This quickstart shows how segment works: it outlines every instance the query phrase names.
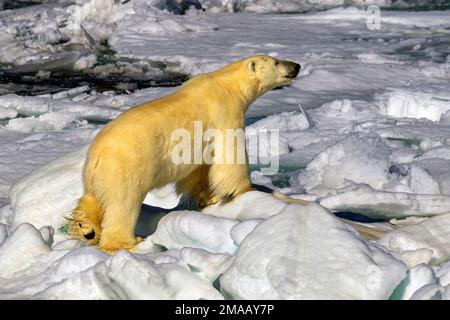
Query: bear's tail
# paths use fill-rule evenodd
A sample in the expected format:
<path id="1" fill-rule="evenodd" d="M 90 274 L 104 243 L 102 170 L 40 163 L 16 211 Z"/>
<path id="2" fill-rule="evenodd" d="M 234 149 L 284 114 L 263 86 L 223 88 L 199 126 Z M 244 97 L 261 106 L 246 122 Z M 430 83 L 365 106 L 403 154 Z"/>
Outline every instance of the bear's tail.
<path id="1" fill-rule="evenodd" d="M 71 212 L 70 216 L 65 218 L 69 221 L 69 235 L 76 239 L 83 240 L 95 245 L 99 244 L 101 232 L 101 222 L 104 211 L 99 201 L 91 194 L 87 193 L 81 197 L 76 208 Z"/>

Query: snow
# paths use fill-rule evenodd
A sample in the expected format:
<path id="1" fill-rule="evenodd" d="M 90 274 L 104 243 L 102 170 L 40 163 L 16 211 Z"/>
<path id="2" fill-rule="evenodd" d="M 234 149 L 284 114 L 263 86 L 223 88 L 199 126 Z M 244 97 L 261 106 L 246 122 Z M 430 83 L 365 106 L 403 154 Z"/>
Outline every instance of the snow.
<path id="1" fill-rule="evenodd" d="M 442 293 L 444 292 L 444 288 L 437 284 L 428 284 L 416 291 L 410 299 L 413 300 L 439 300 L 444 297 L 442 297 Z"/>
<path id="2" fill-rule="evenodd" d="M 378 97 L 381 111 L 384 113 L 391 116 L 400 118 L 404 117 L 415 118 L 425 118 L 434 121 L 439 121 L 442 115 L 446 113 L 450 108 L 450 96 L 446 97 L 434 96 L 432 94 L 420 93 L 414 93 L 399 91 L 394 91 L 394 92 L 383 94 Z"/>
<path id="3" fill-rule="evenodd" d="M 33 172 L 32 174 L 25 177 L 15 183 L 10 190 L 9 195 L 13 210 L 13 216 L 12 227 L 14 228 L 25 222 L 33 224 L 36 228 L 40 228 L 44 226 L 51 226 L 56 230 L 65 222 L 65 218 L 76 205 L 76 200 L 82 196 L 82 185 L 81 174 L 88 147 L 84 148 L 64 156 Z M 46 202 L 41 200 L 46 198 Z"/>
<path id="4" fill-rule="evenodd" d="M 255 218 L 256 219 L 250 219 L 239 223 L 232 227 L 230 231 L 230 235 L 233 240 L 235 245 L 240 245 L 247 235 L 251 233 L 255 227 L 263 221 L 263 219 L 259 219 Z"/>
<path id="5" fill-rule="evenodd" d="M 5 224 L 0 224 L 0 244 L 2 243 L 5 238 L 6 238 L 8 234 L 7 229 Z"/>
<path id="6" fill-rule="evenodd" d="M 24 131 L 28 126 L 25 122 L 31 120 L 41 122 L 45 125 L 49 125 L 49 128 L 30 131 L 55 131 L 63 129 L 77 120 L 83 120 L 106 121 L 111 120 L 121 113 L 117 110 L 96 107 L 83 103 L 79 103 L 57 99 L 45 97 L 24 97 L 12 94 L 0 96 L 0 106 L 9 109 L 14 110 L 25 116 L 40 116 L 37 118 L 33 117 L 12 119 L 8 124 L 6 128 L 17 131 Z M 61 127 L 56 127 L 60 121 L 64 125 Z M 23 124 L 23 127 L 15 125 L 16 124 Z"/>
<path id="7" fill-rule="evenodd" d="M 434 284 L 438 281 L 432 269 L 424 264 L 420 264 L 408 270 L 407 275 L 400 285 L 396 289 L 396 291 L 391 298 L 397 300 L 407 300 L 411 298 L 419 289 L 430 284 Z"/>
<path id="8" fill-rule="evenodd" d="M 181 259 L 192 268 L 195 268 L 201 275 L 207 279 L 212 282 L 219 278 L 228 268 L 231 264 L 233 260 L 232 255 L 225 253 L 211 253 L 206 250 L 202 249 L 191 248 L 185 247 L 180 252 Z"/>
<path id="9" fill-rule="evenodd" d="M 398 253 L 404 256 L 404 259 L 408 259 L 408 256 L 415 254 L 415 251 L 427 249 L 431 251 L 431 255 L 426 263 L 439 263 L 446 260 L 450 254 L 449 247 L 449 214 L 442 214 L 410 226 L 406 226 L 388 233 L 379 241 L 391 251 Z"/>
<path id="10" fill-rule="evenodd" d="M 307 117 L 302 109 L 299 111 L 285 112 L 266 117 L 246 127 L 248 129 L 260 130 L 265 129 L 270 129 L 282 131 L 294 131 L 307 129 L 310 125 Z"/>
<path id="11" fill-rule="evenodd" d="M 246 220 L 262 218 L 267 218 L 283 211 L 287 206 L 286 202 L 276 199 L 272 195 L 258 191 L 249 191 L 240 196 L 238 201 L 232 201 L 223 205 L 217 204 L 212 205 L 203 209 L 202 212 L 209 215 L 232 218 L 240 220 Z"/>
<path id="12" fill-rule="evenodd" d="M 180 197 L 175 192 L 175 184 L 169 184 L 162 188 L 158 189 L 152 190 L 152 192 L 148 193 L 143 202 L 143 203 L 157 207 L 168 209 L 171 209 L 177 206 L 180 201 Z"/>
<path id="13" fill-rule="evenodd" d="M 437 270 L 436 275 L 439 279 L 439 283 L 443 286 L 445 287 L 449 285 L 450 283 L 450 263 L 445 263 Z"/>
<path id="14" fill-rule="evenodd" d="M 30 266 L 33 262 L 33 258 L 50 252 L 49 246 L 43 238 L 40 232 L 31 225 L 29 224 L 22 224 L 8 237 L 4 240 L 0 249 L 0 256 L 2 263 L 2 269 L 0 273 L 0 277 L 7 278 L 20 271 Z"/>
<path id="15" fill-rule="evenodd" d="M 106 91 L 85 82 L 66 90 L 39 95 L 19 94 L 16 83 L 1 80 L 0 88 L 0 299 L 255 299 L 259 298 L 378 299 L 450 299 L 449 235 L 450 189 L 450 59 L 448 34 L 450 11 L 395 11 L 382 8 L 416 5 L 419 1 L 345 1 L 343 8 L 342 1 L 265 0 L 227 1 L 203 0 L 188 9 L 183 2 L 152 1 L 78 0 L 74 1 L 53 1 L 20 9 L 0 11 L 0 68 L 16 76 L 46 82 L 59 72 L 94 77 L 96 81 L 113 77 L 122 80 L 114 86 L 122 92 Z M 289 204 L 263 191 L 251 191 L 224 205 L 214 205 L 199 212 L 181 209 L 173 184 L 149 193 L 144 202 L 152 213 L 142 212 L 152 223 L 137 226 L 147 236 L 134 251 L 110 255 L 72 240 L 59 229 L 82 193 L 82 168 L 88 145 L 102 126 L 130 107 L 169 94 L 178 88 L 156 87 L 138 90 L 134 80 L 172 79 L 209 71 L 251 54 L 268 54 L 299 62 L 303 67 L 296 82 L 272 91 L 257 100 L 246 113 L 247 134 L 278 129 L 280 145 L 274 150 L 268 142 L 248 149 L 250 158 L 259 153 L 279 157 L 280 171 L 274 175 L 264 175 L 260 166 L 252 166 L 252 181 L 310 204 Z M 363 239 L 354 228 L 333 217 L 335 212 L 358 214 L 383 221 L 360 224 L 383 234 L 380 240 Z M 380 29 L 368 28 L 371 12 L 365 8 L 371 3 L 381 6 Z"/>
<path id="16" fill-rule="evenodd" d="M 2 119 L 15 118 L 17 116 L 18 112 L 16 110 L 12 110 L 8 108 L 0 107 L 0 120 Z"/>
<path id="17" fill-rule="evenodd" d="M 387 182 L 387 176 L 385 171 L 389 164 L 390 148 L 378 137 L 363 136 L 354 134 L 346 137 L 323 151 L 310 161 L 304 171 L 300 172 L 297 176 L 292 177 L 294 184 L 309 193 L 323 194 L 325 192 L 318 190 L 340 189 L 352 183 L 364 183 L 376 189 L 381 188 L 383 184 Z"/>
<path id="18" fill-rule="evenodd" d="M 237 250 L 230 235 L 230 231 L 238 222 L 238 220 L 215 217 L 201 214 L 196 212 L 186 211 L 175 211 L 164 216 L 161 220 L 155 233 L 151 237 L 151 241 L 156 244 L 161 245 L 167 248 L 174 248 L 179 249 L 184 247 L 201 248 L 209 251 L 215 253 L 225 252 L 232 253 Z"/>
<path id="19" fill-rule="evenodd" d="M 346 228 L 343 224 L 324 209 L 317 205 L 312 204 L 307 206 L 290 205 L 283 212 L 264 221 L 251 232 L 240 245 L 234 262 L 221 278 L 220 282 L 226 296 L 237 299 L 387 299 L 397 285 L 405 276 L 406 266 L 377 245 L 367 243 Z"/>
<path id="20" fill-rule="evenodd" d="M 319 199 L 319 203 L 330 210 L 343 211 L 359 212 L 375 218 L 399 218 L 409 216 L 428 216 L 444 214 L 450 211 L 450 197 L 442 195 L 428 195 L 398 192 L 377 191 L 366 185 L 356 185 L 341 190 L 335 194 L 332 194 Z"/>
<path id="21" fill-rule="evenodd" d="M 39 273 L 37 269 L 28 270 L 28 276 L 19 276 L 5 286 L 0 290 L 2 297 L 12 299 L 22 298 L 45 299 L 219 299 L 223 299 L 219 292 L 211 286 L 210 281 L 189 271 L 187 267 L 183 267 L 180 259 L 174 259 L 178 262 L 166 263 L 155 263 L 150 256 L 132 254 L 122 251 L 113 256 L 109 256 L 93 248 L 86 247 L 73 251 L 52 251 L 46 257 L 41 257 L 47 264 L 46 268 Z M 29 279 L 33 272 L 37 273 L 34 278 Z M 214 261 L 218 259 L 209 258 Z M 180 283 L 179 279 L 184 279 Z"/>

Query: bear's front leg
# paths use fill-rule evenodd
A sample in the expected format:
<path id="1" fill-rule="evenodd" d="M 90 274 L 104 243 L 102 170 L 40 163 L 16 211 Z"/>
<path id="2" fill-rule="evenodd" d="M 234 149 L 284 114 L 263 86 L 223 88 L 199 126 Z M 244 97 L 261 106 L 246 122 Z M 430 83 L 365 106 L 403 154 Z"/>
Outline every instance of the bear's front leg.
<path id="1" fill-rule="evenodd" d="M 127 204 L 127 199 L 117 199 L 113 203 L 111 201 L 105 209 L 105 211 L 102 222 L 102 233 L 98 247 L 102 250 L 108 253 L 113 253 L 120 250 L 132 250 L 142 239 L 134 235 L 135 228 L 140 212 L 141 202 L 130 204 L 132 203 Z"/>
<path id="2" fill-rule="evenodd" d="M 193 200 L 197 208 L 201 209 L 210 205 L 212 205 L 219 201 L 217 197 L 212 194 L 212 192 L 209 180 L 209 175 L 210 165 L 202 165 L 196 169 L 185 178 L 180 180 L 176 183 L 176 190 L 178 194 L 182 194 L 189 200 Z"/>
<path id="3" fill-rule="evenodd" d="M 105 237 L 103 233 L 100 243 L 98 247 L 103 251 L 111 254 L 121 250 L 126 250 L 133 251 L 137 244 L 143 240 L 141 237 L 135 236 L 127 238 L 121 236 L 117 236 L 117 234 L 111 233 Z"/>
<path id="4" fill-rule="evenodd" d="M 209 179 L 213 195 L 222 201 L 229 201 L 238 196 L 246 192 L 254 190 L 251 181 L 249 173 L 248 165 L 246 164 L 213 164 L 210 169 L 209 174 Z"/>

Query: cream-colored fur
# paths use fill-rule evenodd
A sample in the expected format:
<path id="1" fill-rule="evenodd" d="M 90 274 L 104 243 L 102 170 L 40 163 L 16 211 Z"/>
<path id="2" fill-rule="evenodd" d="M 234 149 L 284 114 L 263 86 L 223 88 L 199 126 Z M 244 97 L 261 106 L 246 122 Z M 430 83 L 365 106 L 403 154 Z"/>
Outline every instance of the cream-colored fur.
<path id="1" fill-rule="evenodd" d="M 145 196 L 150 190 L 161 187 L 171 182 L 176 182 L 177 192 L 185 194 L 193 198 L 201 208 L 221 200 L 229 199 L 252 189 L 247 164 L 175 164 L 171 158 L 171 151 L 177 142 L 171 140 L 172 131 L 185 128 L 194 137 L 194 121 L 201 121 L 204 130 L 211 129 L 225 130 L 244 128 L 244 114 L 251 103 L 262 94 L 278 86 L 291 82 L 298 72 L 299 65 L 267 56 L 254 56 L 236 62 L 216 71 L 196 76 L 183 85 L 179 90 L 168 96 L 133 107 L 105 126 L 92 142 L 85 164 L 83 176 L 84 186 L 84 194 L 71 216 L 70 233 L 75 237 L 86 240 L 107 252 L 133 248 L 139 240 L 133 233 L 140 211 L 141 204 Z"/>

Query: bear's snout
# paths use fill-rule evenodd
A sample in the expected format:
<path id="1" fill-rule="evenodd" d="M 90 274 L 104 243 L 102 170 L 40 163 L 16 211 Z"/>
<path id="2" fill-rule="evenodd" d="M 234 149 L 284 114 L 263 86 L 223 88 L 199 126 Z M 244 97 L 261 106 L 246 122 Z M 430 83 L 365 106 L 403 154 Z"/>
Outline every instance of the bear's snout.
<path id="1" fill-rule="evenodd" d="M 90 240 L 94 239 L 95 235 L 95 231 L 93 230 L 90 231 L 90 232 L 84 235 L 85 239 Z"/>
<path id="2" fill-rule="evenodd" d="M 285 61 L 287 73 L 287 76 L 285 77 L 291 78 L 295 78 L 298 74 L 301 68 L 300 64 L 293 62 L 289 61 Z"/>

